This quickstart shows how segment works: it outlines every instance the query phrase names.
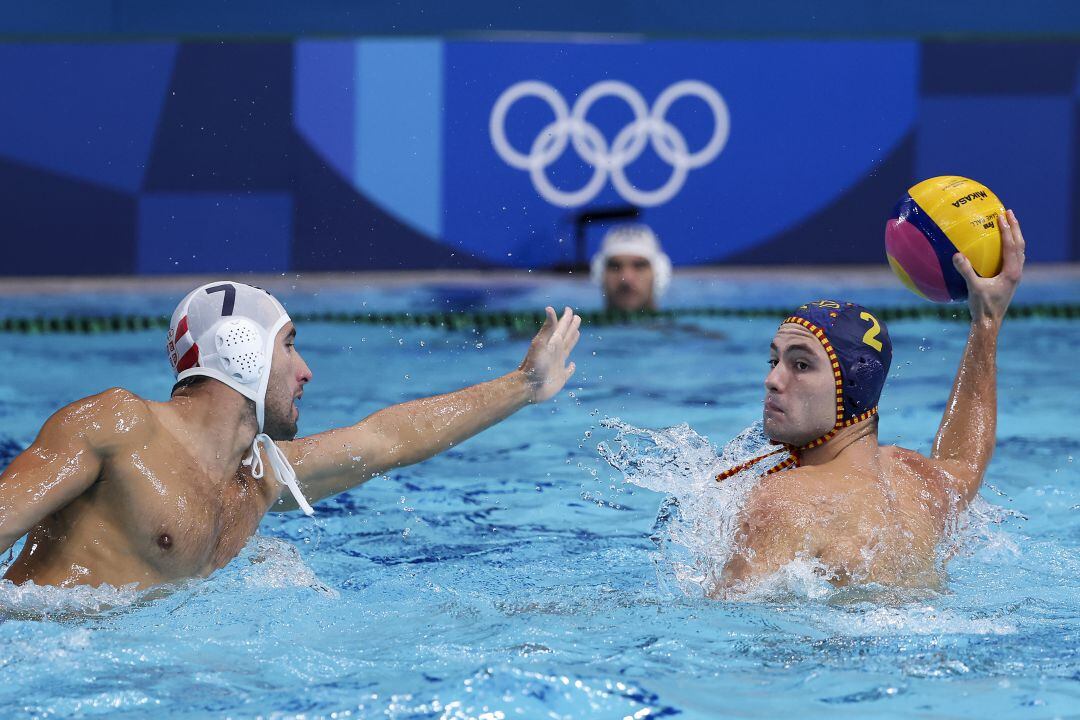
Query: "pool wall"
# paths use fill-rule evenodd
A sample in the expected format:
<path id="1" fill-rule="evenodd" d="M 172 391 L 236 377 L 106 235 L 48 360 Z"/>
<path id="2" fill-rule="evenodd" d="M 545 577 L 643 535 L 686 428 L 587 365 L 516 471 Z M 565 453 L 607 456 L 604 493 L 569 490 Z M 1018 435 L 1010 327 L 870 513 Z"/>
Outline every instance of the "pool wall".
<path id="1" fill-rule="evenodd" d="M 6 248 L 0 275 L 148 275 L 196 273 L 551 267 L 573 261 L 582 213 L 632 207 L 658 231 L 676 264 L 881 263 L 883 223 L 904 190 L 920 178 L 943 174 L 969 175 L 991 186 L 1025 221 L 1031 261 L 1064 262 L 1080 260 L 1080 228 L 1075 200 L 1080 172 L 1080 41 L 843 40 L 767 39 L 719 40 L 544 36 L 543 41 L 381 37 L 207 42 L 164 40 L 0 44 L 0 106 L 15 109 L 0 118 L 0 231 Z M 583 142 L 546 125 L 577 107 L 587 122 Z M 651 113 L 659 140 L 635 135 L 635 114 Z M 585 253 L 595 250 L 605 224 L 593 223 L 582 230 Z"/>

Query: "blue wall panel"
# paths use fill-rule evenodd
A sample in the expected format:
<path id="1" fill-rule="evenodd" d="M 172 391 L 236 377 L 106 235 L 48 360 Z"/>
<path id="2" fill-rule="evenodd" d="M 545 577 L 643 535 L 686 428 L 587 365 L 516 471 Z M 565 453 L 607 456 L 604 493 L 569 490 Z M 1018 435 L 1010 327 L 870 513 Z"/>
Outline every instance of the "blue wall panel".
<path id="1" fill-rule="evenodd" d="M 288 269 L 292 231 L 292 198 L 286 194 L 219 195 L 186 193 L 182 194 L 144 194 L 140 200 L 138 212 L 139 241 L 137 271 L 146 274 L 177 273 L 280 272 Z"/>
<path id="2" fill-rule="evenodd" d="M 568 260 L 567 219 L 581 207 L 639 204 L 646 199 L 616 188 L 613 177 L 603 181 L 594 197 L 562 208 L 540 196 L 544 181 L 565 192 L 587 187 L 595 172 L 572 143 L 536 176 L 512 165 L 494 149 L 488 121 L 500 96 L 521 81 L 536 80 L 550 85 L 567 106 L 602 81 L 619 80 L 630 86 L 651 112 L 664 90 L 686 79 L 704 82 L 724 99 L 731 120 L 726 146 L 712 161 L 690 171 L 664 202 L 646 208 L 644 218 L 661 234 L 675 263 L 718 262 L 802 223 L 855 185 L 903 141 L 915 123 L 918 79 L 918 45 L 913 43 L 856 43 L 778 42 L 694 43 L 656 42 L 594 45 L 494 43 L 455 43 L 447 46 L 447 138 L 445 167 L 446 241 L 500 264 L 527 267 Z M 555 117 L 548 101 L 526 96 L 509 107 L 503 123 L 510 145 L 525 156 Z M 693 153 L 708 145 L 717 120 L 705 101 L 685 95 L 662 118 Z M 628 102 L 609 95 L 596 101 L 585 117 L 612 158 L 617 136 L 635 120 Z M 646 192 L 664 187 L 675 170 L 650 141 L 644 144 L 639 159 L 626 163 L 625 174 L 633 186 Z M 824 253 L 821 262 L 846 260 Z M 560 197 L 546 188 L 547 198 Z"/>
<path id="3" fill-rule="evenodd" d="M 136 203 L 134 196 L 97 184 L 81 182 L 65 175 L 0 159 L 0 236 L 4 253 L 0 262 L 0 276 L 116 275 L 135 273 Z"/>
<path id="4" fill-rule="evenodd" d="M 2 157 L 124 191 L 137 192 L 142 182 L 174 63 L 176 45 L 166 43 L 143 43 L 123 45 L 0 45 L 0 153 Z"/>
<path id="5" fill-rule="evenodd" d="M 155 191 L 183 191 L 284 190 L 289 183 L 291 170 L 289 152 L 293 134 L 292 104 L 293 50 L 291 43 L 182 44 L 159 126 L 144 189 Z"/>
<path id="6" fill-rule="evenodd" d="M 464 4 L 421 0 L 307 0 L 302 3 L 270 3 L 263 0 L 53 0 L 0 0 L 0 35 L 45 35 L 51 37 L 87 37 L 116 40 L 142 36 L 175 36 L 222 38 L 313 35 L 384 35 L 404 36 L 490 32 L 603 33 L 709 36 L 885 37 L 1046 35 L 1056 37 L 1080 32 L 1080 5 L 1072 0 L 982 0 L 978 3 L 932 0 L 907 0 L 902 5 L 862 0 L 830 0 L 824 3 L 801 0 L 758 0 L 752 3 L 708 2 L 658 2 L 654 0 L 550 0 L 540 3 L 475 0 Z"/>
<path id="7" fill-rule="evenodd" d="M 1080 261 L 1080 42 L 778 41 L 481 42 L 354 38 L 310 41 L 0 45 L 0 232 L 9 250 L 0 275 L 508 267 L 548 267 L 571 259 L 571 222 L 582 210 L 638 203 L 678 263 L 881 262 L 883 220 L 906 187 L 931 174 L 965 174 L 986 182 L 1021 215 L 1029 232 L 1031 260 Z M 717 152 L 691 168 L 685 159 L 709 143 L 717 126 L 713 109 L 693 92 L 658 112 L 658 99 L 684 81 L 711 98 L 721 97 L 729 131 Z M 499 97 L 522 82 L 543 82 L 550 103 L 528 95 L 508 105 L 499 125 L 517 156 L 497 149 L 490 122 Z M 573 200 L 537 187 L 580 188 L 599 176 L 595 191 Z M 571 113 L 585 93 L 605 88 L 582 118 Z M 651 195 L 675 174 L 677 181 L 666 198 Z M 568 116 L 559 124 L 552 103 Z"/>
<path id="8" fill-rule="evenodd" d="M 355 126 L 356 41 L 305 41 L 296 43 L 294 52 L 293 113 L 296 129 L 330 166 L 343 178 L 351 181 L 356 157 Z"/>
<path id="9" fill-rule="evenodd" d="M 1032 261 L 1064 261 L 1073 259 L 1071 251 L 1070 202 L 1075 201 L 1073 181 L 1074 133 L 1074 101 L 1067 96 L 1043 97 L 1024 96 L 1020 98 L 994 97 L 963 97 L 933 98 L 924 101 L 919 135 L 917 168 L 919 177 L 960 174 L 976 179 L 992 188 L 1006 206 L 1015 210 L 1022 221 L 1028 245 L 1027 256 Z"/>
<path id="10" fill-rule="evenodd" d="M 412 227 L 433 237 L 442 235 L 442 170 L 443 42 L 436 40 L 377 39 L 361 41 L 357 49 L 356 146 L 356 186 L 366 195 Z"/>

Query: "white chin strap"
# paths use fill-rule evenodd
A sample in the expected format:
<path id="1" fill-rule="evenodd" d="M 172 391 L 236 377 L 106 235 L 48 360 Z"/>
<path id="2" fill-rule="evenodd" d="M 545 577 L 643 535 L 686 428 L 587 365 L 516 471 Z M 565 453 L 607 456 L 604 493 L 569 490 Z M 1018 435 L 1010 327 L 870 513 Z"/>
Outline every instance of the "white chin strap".
<path id="1" fill-rule="evenodd" d="M 299 487 L 295 472 L 285 455 L 269 436 L 264 433 L 259 433 L 254 438 L 251 454 L 243 460 L 243 465 L 252 467 L 252 476 L 256 479 L 261 479 L 265 474 L 259 446 L 261 442 L 267 451 L 268 461 L 275 473 L 279 482 L 288 487 L 298 505 L 307 516 L 314 516 L 314 510 L 307 501 Z"/>
<path id="2" fill-rule="evenodd" d="M 252 467 L 253 478 L 260 479 L 265 475 L 259 447 L 260 441 L 267 450 L 269 464 L 274 470 L 279 482 L 288 487 L 298 505 L 307 516 L 315 515 L 313 509 L 304 496 L 298 484 L 295 472 L 285 455 L 269 436 L 263 432 L 265 419 L 265 398 L 270 376 L 269 361 L 268 366 L 261 376 L 256 399 L 256 414 L 260 432 L 254 437 L 251 456 L 244 463 Z M 273 358 L 273 344 L 280 329 L 291 320 L 287 315 L 280 318 L 269 330 L 265 352 L 267 359 Z"/>
<path id="3" fill-rule="evenodd" d="M 243 463 L 252 467 L 252 477 L 259 479 L 266 474 L 259 451 L 259 442 L 266 448 L 267 458 L 279 482 L 289 490 L 305 515 L 311 516 L 315 514 L 296 481 L 296 472 L 281 450 L 271 437 L 262 431 L 262 427 L 266 422 L 266 407 L 267 387 L 270 383 L 270 366 L 273 356 L 273 343 L 278 337 L 278 333 L 289 321 L 288 315 L 282 315 L 268 331 L 264 351 L 268 361 L 266 370 L 262 371 L 255 397 L 255 417 L 259 424 L 259 433 L 252 442 L 252 453 Z"/>

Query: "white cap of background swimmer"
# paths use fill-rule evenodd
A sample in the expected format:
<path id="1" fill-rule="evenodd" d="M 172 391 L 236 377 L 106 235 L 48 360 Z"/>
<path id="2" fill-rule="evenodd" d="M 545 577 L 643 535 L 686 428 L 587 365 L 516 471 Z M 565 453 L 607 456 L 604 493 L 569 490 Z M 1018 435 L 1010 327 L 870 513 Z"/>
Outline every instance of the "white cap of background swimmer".
<path id="1" fill-rule="evenodd" d="M 283 306 L 266 291 L 246 284 L 230 281 L 218 281 L 201 286 L 192 291 L 179 303 L 171 318 L 167 348 L 177 382 L 193 376 L 210 377 L 223 383 L 254 402 L 259 432 L 253 441 L 251 454 L 243 462 L 251 467 L 254 478 L 261 478 L 264 473 L 259 443 L 267 449 L 268 459 L 279 480 L 288 487 L 305 514 L 312 515 L 313 511 L 300 490 L 293 470 L 284 454 L 264 431 L 266 395 L 277 334 L 290 320 Z"/>
<path id="2" fill-rule="evenodd" d="M 650 263 L 654 276 L 653 294 L 655 299 L 662 297 L 670 283 L 672 275 L 672 264 L 669 257 L 663 251 L 656 235 L 651 228 L 643 224 L 623 224 L 611 228 L 604 236 L 600 250 L 591 260 L 591 277 L 595 283 L 602 284 L 605 267 L 610 257 L 620 255 L 632 255 L 646 258 Z"/>

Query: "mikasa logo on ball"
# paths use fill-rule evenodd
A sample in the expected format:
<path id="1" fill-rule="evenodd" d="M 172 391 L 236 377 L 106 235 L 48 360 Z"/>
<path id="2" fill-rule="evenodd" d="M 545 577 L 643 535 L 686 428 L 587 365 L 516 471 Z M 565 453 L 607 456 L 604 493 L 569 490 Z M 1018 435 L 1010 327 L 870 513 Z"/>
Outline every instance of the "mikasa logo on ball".
<path id="1" fill-rule="evenodd" d="M 988 196 L 986 192 L 981 191 L 977 191 L 959 199 L 952 203 L 953 207 L 959 208 L 962 205 L 978 199 L 987 199 Z"/>

